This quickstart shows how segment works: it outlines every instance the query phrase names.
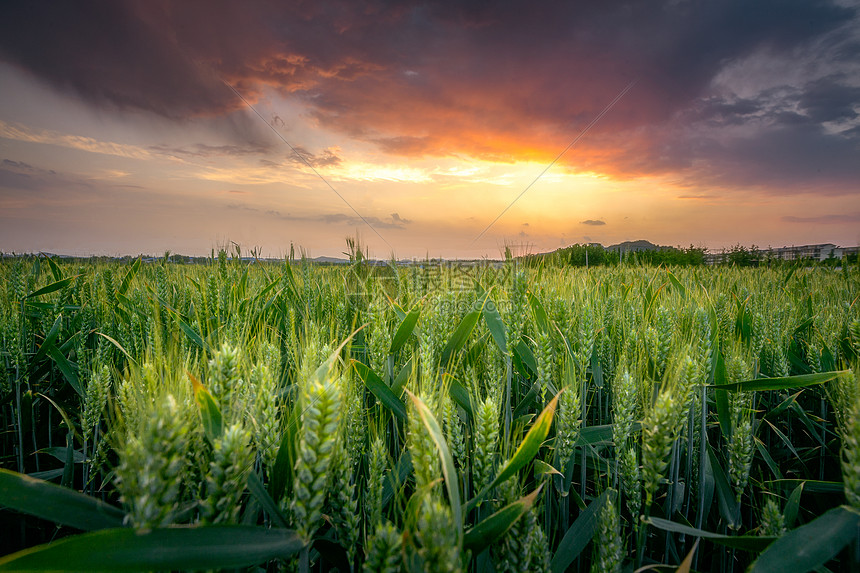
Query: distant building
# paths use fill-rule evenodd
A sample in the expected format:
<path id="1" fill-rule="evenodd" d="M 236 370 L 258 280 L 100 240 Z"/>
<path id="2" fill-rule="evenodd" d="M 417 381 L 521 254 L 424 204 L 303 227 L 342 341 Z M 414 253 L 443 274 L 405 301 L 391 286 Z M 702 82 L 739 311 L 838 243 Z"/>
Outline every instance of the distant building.
<path id="1" fill-rule="evenodd" d="M 840 250 L 842 250 L 842 256 L 847 257 L 856 257 L 860 256 L 860 246 L 854 246 L 852 247 L 844 247 Z"/>
<path id="2" fill-rule="evenodd" d="M 860 250 L 860 246 L 848 247 L 841 247 L 831 243 L 823 244 L 797 245 L 775 248 L 759 249 L 753 253 L 759 262 L 763 263 L 769 260 L 796 261 L 810 261 L 821 262 L 831 259 L 841 260 L 844 256 L 856 256 Z M 708 252 L 705 256 L 705 262 L 710 265 L 725 264 L 731 260 L 730 255 L 731 251 L 724 249 L 720 251 Z"/>
<path id="3" fill-rule="evenodd" d="M 794 246 L 786 246 L 779 248 L 759 251 L 761 255 L 787 261 L 804 260 L 812 260 L 821 262 L 831 258 L 842 259 L 844 249 L 832 243 L 820 244 Z"/>

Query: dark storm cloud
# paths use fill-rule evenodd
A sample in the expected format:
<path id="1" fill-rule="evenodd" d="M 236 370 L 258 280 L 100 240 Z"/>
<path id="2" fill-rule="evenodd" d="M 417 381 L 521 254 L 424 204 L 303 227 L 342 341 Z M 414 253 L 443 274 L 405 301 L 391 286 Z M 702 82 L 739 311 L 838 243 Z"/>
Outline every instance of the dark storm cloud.
<path id="1" fill-rule="evenodd" d="M 684 160 L 688 162 L 687 174 L 689 184 L 709 184 L 732 187 L 752 186 L 759 192 L 770 194 L 818 193 L 835 195 L 860 192 L 857 183 L 860 179 L 860 133 L 830 133 L 808 120 L 794 124 L 780 124 L 767 127 L 748 135 L 730 137 L 723 140 L 705 137 L 691 141 L 677 140 L 675 159 L 680 166 Z M 686 149 L 679 149 L 686 143 Z"/>
<path id="2" fill-rule="evenodd" d="M 860 94 L 850 75 L 829 67 L 852 64 L 860 51 L 855 10 L 820 0 L 689 2 L 372 2 L 366 3 L 292 2 L 288 3 L 162 2 L 15 3 L 5 8 L 0 27 L 0 57 L 48 83 L 103 108 L 144 111 L 179 120 L 202 116 L 257 123 L 222 78 L 255 103 L 267 86 L 304 103 L 322 127 L 372 143 L 387 153 L 410 156 L 473 156 L 503 161 L 552 159 L 631 79 L 640 82 L 561 163 L 577 169 L 596 169 L 620 177 L 676 171 L 715 182 L 764 184 L 786 179 L 856 181 L 856 170 L 841 163 L 858 149 L 856 128 L 849 125 L 839 134 L 822 128 L 821 122 L 854 122 Z M 763 51 L 777 59 L 803 58 L 809 68 L 822 71 L 804 84 L 791 84 L 744 97 L 712 91 L 715 79 L 728 66 Z M 718 133 L 733 127 L 757 128 L 743 135 Z M 246 134 L 241 141 L 260 139 L 259 132 L 245 124 Z M 320 165 L 340 160 L 335 155 L 312 158 Z M 291 120 L 272 116 L 279 127 Z"/>
<path id="3" fill-rule="evenodd" d="M 835 75 L 822 78 L 809 84 L 799 100 L 800 107 L 813 122 L 828 122 L 850 120 L 858 117 L 858 104 L 860 104 L 860 87 L 847 85 L 845 75 Z"/>
<path id="4" fill-rule="evenodd" d="M 712 126 L 743 125 L 763 111 L 762 103 L 751 99 L 729 98 L 711 96 L 702 98 L 690 112 L 688 118 L 695 121 L 701 121 Z"/>
<path id="5" fill-rule="evenodd" d="M 213 72 L 194 63 L 193 56 L 180 48 L 160 9 L 132 3 L 98 1 L 77 3 L 57 2 L 16 2 L 5 6 L 0 32 L 0 54 L 2 58 L 31 72 L 59 89 L 70 90 L 95 103 L 123 109 L 141 109 L 174 118 L 221 111 L 235 106 L 232 95 Z"/>
<path id="6" fill-rule="evenodd" d="M 366 77 L 391 83 L 391 72 L 432 93 L 440 90 L 439 82 L 474 81 L 489 86 L 527 86 L 510 95 L 520 111 L 539 116 L 567 111 L 567 119 L 575 119 L 583 102 L 567 103 L 588 84 L 607 84 L 586 91 L 603 95 L 622 78 L 638 77 L 661 96 L 655 105 L 667 110 L 697 94 L 726 61 L 744 55 L 760 44 L 788 50 L 841 24 L 853 13 L 821 1 L 796 0 L 776 3 L 721 2 L 703 6 L 677 2 L 601 2 L 409 3 L 320 3 L 141 2 L 17 3 L 5 9 L 0 50 L 4 57 L 62 88 L 71 88 L 88 98 L 122 107 L 139 108 L 173 117 L 217 112 L 238 107 L 236 99 L 220 81 L 219 76 L 249 88 L 254 80 L 272 82 L 292 91 L 313 90 L 329 83 L 354 81 Z M 337 95 L 327 102 L 328 111 L 351 109 L 350 100 Z M 542 100 L 529 100 L 540 93 Z"/>

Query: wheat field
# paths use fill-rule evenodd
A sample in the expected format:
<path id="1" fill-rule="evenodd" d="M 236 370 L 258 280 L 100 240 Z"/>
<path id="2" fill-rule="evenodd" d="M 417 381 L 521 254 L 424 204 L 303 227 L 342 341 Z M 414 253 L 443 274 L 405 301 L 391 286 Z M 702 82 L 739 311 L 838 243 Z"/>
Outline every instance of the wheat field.
<path id="1" fill-rule="evenodd" d="M 346 265 L 322 266 L 303 260 L 275 263 L 250 260 L 222 251 L 202 265 L 155 260 L 68 262 L 43 256 L 0 259 L 0 421 L 0 546 L 0 570 L 495 571 L 756 571 L 857 570 L 860 557 L 860 268 L 671 268 L 621 264 L 585 269 L 553 265 L 507 263 L 378 265 L 359 258 Z"/>

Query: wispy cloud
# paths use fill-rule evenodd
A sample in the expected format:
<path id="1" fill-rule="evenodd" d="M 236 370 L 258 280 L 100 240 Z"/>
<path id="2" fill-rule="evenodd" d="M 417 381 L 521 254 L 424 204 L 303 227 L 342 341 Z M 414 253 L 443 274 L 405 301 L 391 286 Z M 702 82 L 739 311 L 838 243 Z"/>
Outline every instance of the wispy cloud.
<path id="1" fill-rule="evenodd" d="M 787 216 L 782 217 L 783 221 L 790 223 L 819 224 L 835 224 L 860 223 L 860 213 L 855 213 L 851 214 L 830 214 L 826 215 L 809 217 Z"/>
<path id="2" fill-rule="evenodd" d="M 397 213 L 392 213 L 386 218 L 371 216 L 365 216 L 365 221 L 356 216 L 342 213 L 304 214 L 285 213 L 278 209 L 254 205 L 244 202 L 233 201 L 224 206 L 230 210 L 256 213 L 281 220 L 295 222 L 306 222 L 329 225 L 335 225 L 364 226 L 366 222 L 377 228 L 388 229 L 405 229 L 413 220 L 403 218 Z"/>
<path id="3" fill-rule="evenodd" d="M 677 199 L 686 200 L 694 200 L 709 201 L 718 198 L 714 195 L 706 194 L 701 195 L 681 195 L 677 196 Z"/>
<path id="4" fill-rule="evenodd" d="M 580 221 L 580 224 L 584 225 L 593 226 L 602 226 L 606 225 L 606 222 L 602 220 L 586 219 L 588 220 Z"/>
<path id="5" fill-rule="evenodd" d="M 335 153 L 335 149 L 329 148 L 322 150 L 322 152 L 315 154 L 308 150 L 304 147 L 299 145 L 294 145 L 295 152 L 290 155 L 291 160 L 302 165 L 309 164 L 315 168 L 338 166 L 342 163 L 342 159 Z M 296 157 L 297 152 L 301 157 Z"/>
<path id="6" fill-rule="evenodd" d="M 61 133 L 11 124 L 0 120 L 0 137 L 20 141 L 62 146 L 83 151 L 134 159 L 149 159 L 154 155 L 147 150 L 137 146 L 97 140 L 93 138 Z"/>
<path id="7" fill-rule="evenodd" d="M 266 152 L 271 148 L 258 145 L 210 145 L 202 143 L 197 143 L 187 146 L 176 146 L 164 144 L 160 144 L 149 146 L 149 150 L 154 153 L 159 155 L 175 157 L 196 158 L 233 157 L 240 157 L 257 156 Z"/>

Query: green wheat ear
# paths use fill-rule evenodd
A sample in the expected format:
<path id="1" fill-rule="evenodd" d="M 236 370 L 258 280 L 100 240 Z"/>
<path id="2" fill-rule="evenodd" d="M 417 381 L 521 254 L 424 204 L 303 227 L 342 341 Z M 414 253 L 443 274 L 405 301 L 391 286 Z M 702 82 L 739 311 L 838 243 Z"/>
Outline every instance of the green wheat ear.
<path id="1" fill-rule="evenodd" d="M 402 558 L 401 553 L 402 537 L 395 526 L 389 522 L 378 524 L 369 538 L 366 548 L 366 556 L 363 566 L 363 573 L 396 573 L 400 571 Z"/>
<path id="2" fill-rule="evenodd" d="M 182 491 L 182 482 L 186 468 L 190 441 L 188 419 L 172 395 L 168 394 L 155 408 L 139 434 L 129 433 L 126 441 L 119 451 L 120 463 L 116 471 L 117 483 L 122 502 L 128 507 L 127 521 L 136 528 L 149 528 L 163 526 L 172 523 L 177 513 Z"/>
<path id="3" fill-rule="evenodd" d="M 371 442 L 365 498 L 365 511 L 368 529 L 375 528 L 382 523 L 383 509 L 382 505 L 384 480 L 389 461 L 385 443 L 382 437 L 378 436 Z"/>
<path id="4" fill-rule="evenodd" d="M 780 511 L 778 502 L 773 497 L 769 497 L 762 510 L 761 524 L 759 530 L 759 534 L 763 536 L 781 536 L 786 530 L 784 514 Z"/>
<path id="5" fill-rule="evenodd" d="M 294 482 L 294 498 L 292 504 L 292 512 L 297 532 L 307 544 L 319 526 L 322 516 L 322 510 L 330 483 L 329 470 L 337 439 L 340 405 L 340 385 L 330 375 L 320 378 L 313 376 L 302 382 L 301 395 L 302 412 Z"/>
<path id="6" fill-rule="evenodd" d="M 574 452 L 581 425 L 581 406 L 579 388 L 579 384 L 573 383 L 566 386 L 560 395 L 556 420 L 556 448 L 558 455 L 560 469 L 563 471 Z"/>
<path id="7" fill-rule="evenodd" d="M 610 491 L 606 498 L 606 503 L 600 512 L 594 547 L 594 553 L 591 572 L 596 573 L 602 573 L 606 572 L 617 573 L 622 570 L 624 547 L 621 535 L 620 519 L 618 506 L 616 505 L 614 492 Z"/>
<path id="8" fill-rule="evenodd" d="M 530 546 L 530 534 L 534 520 L 533 514 L 530 512 L 514 522 L 510 528 L 497 543 L 495 549 L 497 570 L 509 573 L 514 573 L 528 570 L 531 563 Z M 520 497 L 519 477 L 513 476 L 499 486 L 503 505 L 514 501 Z"/>
<path id="9" fill-rule="evenodd" d="M 229 345 L 225 345 L 213 354 L 213 358 L 208 363 L 208 371 L 207 386 L 219 405 L 223 416 L 225 420 L 232 420 L 235 414 L 241 414 L 235 410 L 238 394 L 244 385 L 239 375 L 239 364 L 241 360 L 241 350 Z"/>
<path id="10" fill-rule="evenodd" d="M 356 549 L 361 527 L 361 514 L 358 507 L 358 499 L 356 493 L 355 475 L 352 461 L 344 444 L 345 436 L 341 435 L 332 458 L 332 465 L 331 472 L 332 476 L 331 493 L 327 501 L 330 511 L 325 512 L 330 515 L 339 542 L 346 550 L 349 562 L 354 564 L 357 553 Z"/>
<path id="11" fill-rule="evenodd" d="M 460 467 L 465 467 L 467 460 L 465 435 L 457 408 L 450 396 L 444 396 L 442 403 L 442 417 L 444 421 L 446 434 L 445 436 L 450 445 L 453 458 L 458 463 Z"/>
<path id="12" fill-rule="evenodd" d="M 278 386 L 273 371 L 267 363 L 259 363 L 253 367 L 250 377 L 250 387 L 254 393 L 251 409 L 251 415 L 253 419 L 254 441 L 266 468 L 273 468 L 276 460 L 278 445 L 278 438 L 281 433 L 281 406 L 278 394 Z"/>
<path id="13" fill-rule="evenodd" d="M 460 550 L 457 543 L 457 529 L 453 521 L 450 508 L 437 498 L 424 499 L 418 518 L 417 525 L 416 538 L 420 545 L 418 552 L 423 561 L 423 570 L 427 571 L 455 573 L 461 571 Z"/>
<path id="14" fill-rule="evenodd" d="M 250 445 L 251 433 L 240 424 L 233 424 L 225 430 L 222 436 L 215 440 L 212 457 L 206 482 L 207 497 L 203 504 L 203 515 L 205 523 L 236 523 L 241 509 L 241 497 L 244 491 L 248 475 L 253 465 L 254 452 Z"/>
<path id="15" fill-rule="evenodd" d="M 860 401 L 856 401 L 848 416 L 843 432 L 841 463 L 846 500 L 853 508 L 860 509 Z"/>
<path id="16" fill-rule="evenodd" d="M 423 423 L 418 413 L 413 409 L 410 413 L 408 423 L 408 448 L 412 458 L 416 490 L 422 490 L 437 481 L 441 473 L 440 462 L 433 439 Z M 439 487 L 438 483 L 433 487 L 434 491 Z"/>
<path id="17" fill-rule="evenodd" d="M 656 402 L 643 421 L 642 428 L 641 448 L 642 454 L 642 475 L 646 509 L 650 506 L 664 472 L 668 464 L 668 459 L 676 432 L 675 419 L 676 401 L 670 392 L 661 392 L 657 397 Z"/>
<path id="18" fill-rule="evenodd" d="M 490 395 L 479 404 L 474 421 L 472 462 L 473 480 L 473 490 L 480 491 L 489 484 L 494 477 L 498 446 L 499 428 L 498 420 L 499 414 L 499 405 L 494 396 Z"/>
<path id="19" fill-rule="evenodd" d="M 93 374 L 87 386 L 82 425 L 82 432 L 85 440 L 89 439 L 93 434 L 94 427 L 98 424 L 102 412 L 107 404 L 111 380 L 110 371 L 107 365 L 102 364 Z"/>

